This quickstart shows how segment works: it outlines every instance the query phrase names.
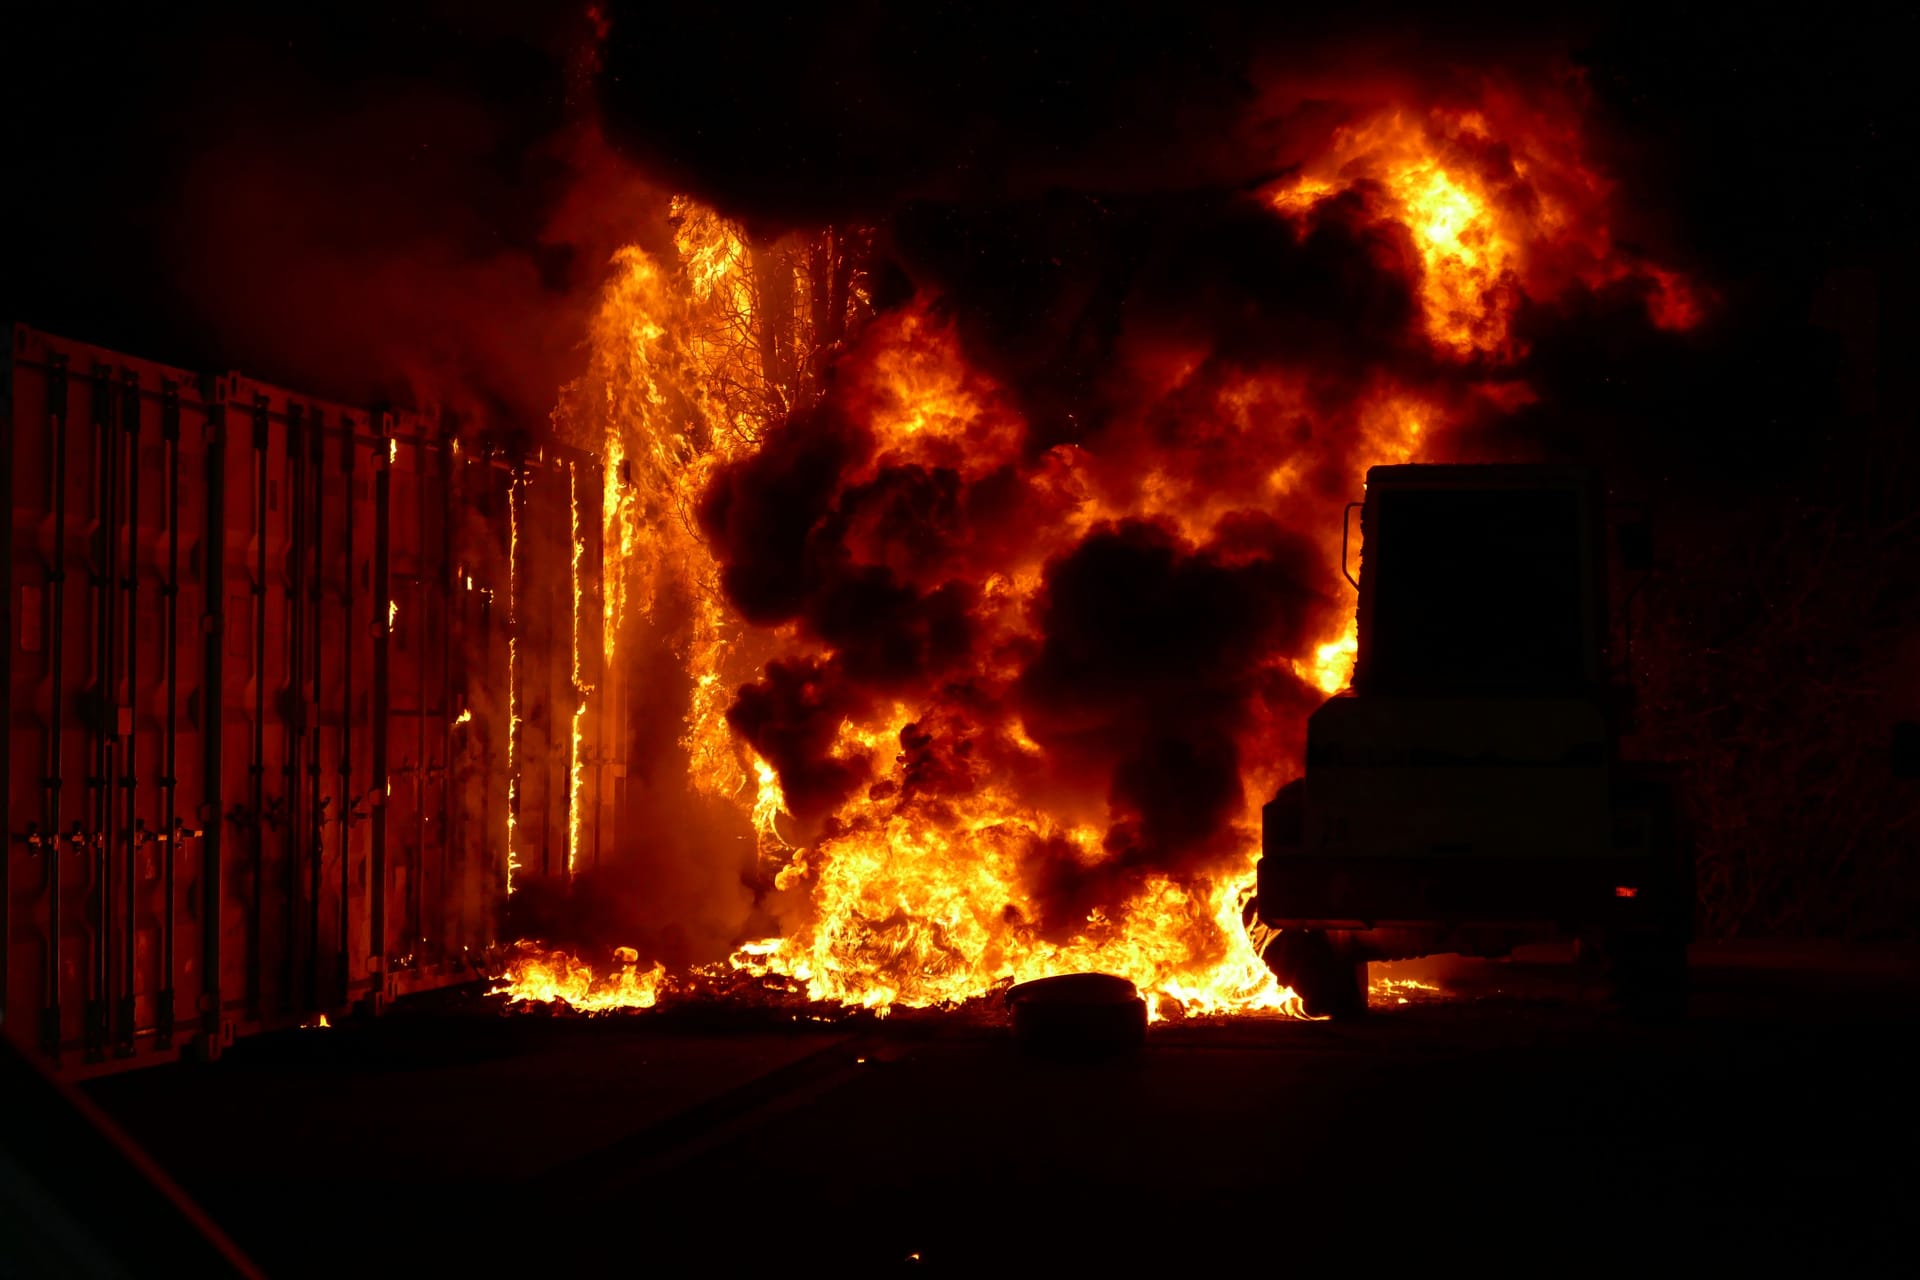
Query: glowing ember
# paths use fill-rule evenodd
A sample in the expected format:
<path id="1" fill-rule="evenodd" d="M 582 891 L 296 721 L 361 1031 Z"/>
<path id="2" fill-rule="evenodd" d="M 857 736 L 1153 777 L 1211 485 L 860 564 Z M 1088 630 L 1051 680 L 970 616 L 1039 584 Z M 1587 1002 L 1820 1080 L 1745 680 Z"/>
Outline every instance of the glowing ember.
<path id="1" fill-rule="evenodd" d="M 1443 994 L 1440 987 L 1435 984 L 1414 978 L 1390 977 L 1380 977 L 1369 980 L 1369 1002 L 1376 1005 L 1405 1005 L 1422 998 L 1436 998 Z"/>

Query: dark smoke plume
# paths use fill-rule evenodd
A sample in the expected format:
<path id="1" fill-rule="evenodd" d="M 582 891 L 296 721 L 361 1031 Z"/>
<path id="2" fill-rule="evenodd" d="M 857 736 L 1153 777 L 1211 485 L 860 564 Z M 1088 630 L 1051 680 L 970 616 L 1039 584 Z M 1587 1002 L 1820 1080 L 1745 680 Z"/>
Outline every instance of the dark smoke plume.
<path id="1" fill-rule="evenodd" d="M 1768 243 L 1769 165 L 1702 137 L 1700 120 L 1757 139 L 1739 116 L 1765 89 L 1741 86 L 1725 104 L 1687 95 L 1688 143 L 1675 145 L 1645 103 L 1715 57 L 1703 32 L 1462 12 L 1299 18 L 1228 6 L 1178 21 L 1137 10 L 1068 6 L 1010 24 L 993 13 L 866 7 L 772 19 L 727 60 L 729 94 L 701 93 L 706 69 L 660 56 L 699 43 L 703 20 L 682 10 L 613 5 L 599 93 L 615 145 L 763 234 L 839 220 L 876 226 L 877 278 L 904 279 L 953 326 L 969 363 L 1002 385 L 1024 422 L 1019 457 L 981 477 L 873 461 L 858 405 L 844 404 L 717 482 L 704 513 L 733 603 L 753 622 L 796 622 L 834 658 L 775 662 L 735 702 L 734 727 L 780 770 L 796 813 L 817 824 L 861 786 L 871 764 L 833 756 L 834 725 L 906 690 L 930 711 L 902 738 L 901 764 L 914 794 L 959 794 L 979 781 L 995 725 L 1016 714 L 1047 755 L 1048 784 L 1105 794 L 1108 859 L 1090 873 L 1071 850 L 1034 849 L 1026 873 L 1049 914 L 1071 924 L 1149 871 L 1200 867 L 1233 845 L 1247 748 L 1290 753 L 1313 693 L 1262 659 L 1298 647 L 1340 609 L 1302 532 L 1348 494 L 1361 432 L 1340 408 L 1383 378 L 1450 407 L 1453 456 L 1593 461 L 1624 493 L 1723 505 L 1753 482 L 1786 485 L 1811 454 L 1781 406 L 1823 418 L 1829 339 L 1808 329 L 1802 298 L 1728 245 Z M 1655 280 L 1632 275 L 1520 301 L 1514 320 L 1522 358 L 1503 374 L 1533 389 L 1530 405 L 1476 400 L 1482 369 L 1438 356 L 1420 327 L 1416 249 L 1361 186 L 1319 206 L 1301 236 L 1250 197 L 1358 114 L 1381 104 L 1461 101 L 1489 74 L 1525 92 L 1576 97 L 1598 167 L 1622 183 L 1616 242 L 1697 277 L 1728 306 L 1714 323 L 1681 336 L 1648 323 Z M 1046 478 L 1067 447 L 1077 470 L 1106 480 L 1161 466 L 1224 495 L 1243 485 L 1249 446 L 1224 429 L 1206 392 L 1271 370 L 1308 389 L 1295 437 L 1259 456 L 1296 455 L 1313 511 L 1238 517 L 1198 546 L 1151 520 L 1106 525 L 1051 559 L 1024 652 L 988 654 L 994 636 L 967 621 L 984 578 L 1009 563 L 994 534 L 1004 512 L 1038 523 L 1059 511 Z M 1176 353 L 1201 362 L 1186 394 L 1165 396 L 1148 371 Z M 1013 659 L 1010 685 L 960 676 Z M 1785 35 L 1754 31 L 1751 45 L 1778 56 Z"/>
<path id="2" fill-rule="evenodd" d="M 1016 777 L 1034 796 L 1096 789 L 1109 804 L 1115 869 L 1205 856 L 1219 836 L 1220 785 L 1249 739 L 1283 751 L 1311 694 L 1288 673 L 1247 666 L 1248 648 L 1289 643 L 1337 609 L 1284 536 L 1312 512 L 1194 542 L 1153 522 L 1113 523 L 1053 557 L 1030 636 L 992 639 L 992 677 L 966 674 L 991 641 L 975 624 L 983 568 L 1010 563 L 1019 529 L 1058 514 L 1063 472 L 1117 486 L 1153 456 L 1225 493 L 1242 483 L 1209 398 L 1240 374 L 1286 366 L 1313 402 L 1270 420 L 1306 465 L 1294 501 L 1337 507 L 1351 478 L 1342 398 L 1383 371 L 1455 406 L 1463 453 L 1591 459 L 1666 511 L 1689 568 L 1640 659 L 1665 670 L 1650 706 L 1722 764 L 1732 812 L 1753 780 L 1713 710 L 1772 696 L 1767 679 L 1736 680 L 1698 655 L 1753 651 L 1884 691 L 1858 716 L 1821 705 L 1827 757 L 1866 767 L 1891 715 L 1920 713 L 1910 676 L 1883 676 L 1911 620 L 1843 589 L 1825 611 L 1839 640 L 1778 639 L 1799 584 L 1843 581 L 1828 561 L 1739 556 L 1788 514 L 1795 549 L 1834 545 L 1851 573 L 1910 553 L 1915 392 L 1901 352 L 1914 345 L 1915 247 L 1912 15 L 1821 23 L 1681 12 L 1573 15 L 1220 6 L 1198 15 L 1134 6 L 849 6 L 780 12 L 614 2 L 594 8 L 404 2 L 268 13 L 255 6 L 31 6 L 7 22 L 7 250 L 0 302 L 25 322 L 195 367 L 236 367 L 339 399 L 437 400 L 494 423 L 541 430 L 557 387 L 580 372 L 579 344 L 611 247 L 663 228 L 664 192 L 684 189 L 764 235 L 842 220 L 876 228 L 873 303 L 884 312 L 924 294 L 1020 412 L 1019 449 L 980 475 L 922 461 L 874 464 L 850 391 L 716 488 L 701 516 L 727 567 L 726 590 L 749 619 L 793 621 L 837 656 L 770 667 L 738 697 L 736 727 L 781 770 L 791 802 L 821 823 L 866 774 L 831 762 L 822 726 L 897 690 L 918 690 L 929 710 L 902 743 L 902 804 L 958 792 L 984 773 Z M 1299 242 L 1248 200 L 1358 110 L 1395 98 L 1437 102 L 1483 73 L 1585 86 L 1591 159 L 1618 183 L 1616 239 L 1714 290 L 1713 321 L 1681 336 L 1648 326 L 1642 280 L 1570 290 L 1516 314 L 1535 403 L 1508 414 L 1481 411 L 1424 349 L 1407 287 L 1406 244 L 1357 191 L 1322 209 Z M 646 843 L 630 893 L 741 907 L 724 860 L 666 836 Z M 1139 599 L 1202 606 L 1217 592 L 1243 598 L 1209 617 L 1216 651 L 1137 634 Z M 1063 918 L 1114 893 L 1043 847 L 1029 874 Z M 1050 777 L 1004 755 L 999 729 L 1016 712 L 1048 750 Z M 670 834 L 704 829 L 656 777 L 641 780 Z M 1157 362 L 1198 352 L 1201 366 L 1183 397 L 1163 394 Z M 664 693 L 647 723 L 665 759 L 681 707 Z M 1797 883 L 1805 855 L 1785 852 L 1771 885 Z M 1779 713 L 1754 732 L 1796 737 Z"/>

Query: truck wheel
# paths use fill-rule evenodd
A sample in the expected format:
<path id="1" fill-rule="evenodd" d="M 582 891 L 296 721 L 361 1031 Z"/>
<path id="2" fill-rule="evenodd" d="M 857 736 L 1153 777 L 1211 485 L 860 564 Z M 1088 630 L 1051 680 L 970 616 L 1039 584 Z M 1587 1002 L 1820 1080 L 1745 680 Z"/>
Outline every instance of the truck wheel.
<path id="1" fill-rule="evenodd" d="M 1263 953 L 1267 964 L 1281 982 L 1295 990 L 1310 1015 L 1338 1020 L 1352 1020 L 1364 1014 L 1367 1007 L 1366 962 L 1355 959 L 1323 930 L 1281 930 Z"/>
<path id="2" fill-rule="evenodd" d="M 1614 1005 L 1623 1014 L 1637 1021 L 1676 1021 L 1686 1017 L 1688 980 L 1685 941 L 1677 936 L 1654 933 L 1637 932 L 1613 934 L 1603 940 L 1601 959 Z"/>

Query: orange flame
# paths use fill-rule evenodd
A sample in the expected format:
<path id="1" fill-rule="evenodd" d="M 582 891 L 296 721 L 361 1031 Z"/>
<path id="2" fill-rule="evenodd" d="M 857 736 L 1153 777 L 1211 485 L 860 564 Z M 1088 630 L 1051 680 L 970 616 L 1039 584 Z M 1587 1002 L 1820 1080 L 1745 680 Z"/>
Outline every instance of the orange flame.
<path id="1" fill-rule="evenodd" d="M 621 1009 L 653 1008 L 668 985 L 668 976 L 662 964 L 643 970 L 638 967 L 638 952 L 625 946 L 615 951 L 616 970 L 608 974 L 597 974 L 592 967 L 561 951 L 546 951 L 531 943 L 521 943 L 504 976 L 489 994 L 506 994 L 510 1003 L 563 1003 L 583 1012 L 593 1013 Z"/>
<path id="2" fill-rule="evenodd" d="M 519 505 L 524 476 L 516 472 L 509 486 L 508 639 L 508 688 L 509 708 L 507 754 L 508 790 L 506 813 L 505 892 L 511 896 L 516 890 L 515 873 L 520 867 L 516 842 L 519 775 L 518 733 L 520 722 L 519 699 L 517 614 L 518 582 Z"/>
<path id="3" fill-rule="evenodd" d="M 1686 329 L 1701 321 L 1705 303 L 1680 277 L 1616 249 L 1602 215 L 1611 186 L 1584 163 L 1578 131 L 1564 119 L 1532 106 L 1495 86 L 1486 86 L 1480 108 L 1391 109 L 1336 130 L 1326 150 L 1270 194 L 1273 205 L 1289 218 L 1304 218 L 1322 201 L 1345 192 L 1367 190 L 1408 231 L 1420 261 L 1419 293 L 1427 332 L 1438 347 L 1459 357 L 1511 358 L 1519 354 L 1510 327 L 1522 297 L 1551 298 L 1573 280 L 1596 286 L 1633 274 L 1649 281 L 1648 314 L 1662 328 Z"/>
<path id="4" fill-rule="evenodd" d="M 583 597 L 582 563 L 586 548 L 581 534 L 577 467 L 569 462 L 568 470 L 571 547 L 571 684 L 579 700 L 572 717 L 569 754 L 568 830 L 567 871 L 570 876 L 577 870 L 582 824 L 583 779 L 582 770 L 583 720 L 587 710 L 587 698 L 593 689 L 582 677 L 580 642 Z"/>
<path id="5" fill-rule="evenodd" d="M 1196 880 L 1155 873 L 1066 929 L 1042 920 L 1022 859 L 1041 843 L 1093 867 L 1108 857 L 1096 816 L 1033 794 L 981 764 L 967 789 L 938 799 L 906 797 L 902 734 L 929 710 L 897 701 L 847 718 L 830 749 L 834 760 L 865 780 L 817 839 L 795 850 L 779 827 L 788 803 L 777 769 L 734 738 L 724 716 L 735 691 L 773 654 L 821 656 L 790 628 L 751 629 L 730 610 L 693 512 L 715 474 L 758 450 L 808 392 L 765 360 L 770 349 L 803 366 L 818 334 L 762 313 L 765 296 L 805 296 L 812 285 L 799 255 L 756 244 L 709 210 L 676 200 L 673 259 L 622 250 L 595 324 L 589 385 L 601 392 L 581 413 L 601 426 L 605 461 L 606 659 L 635 622 L 673 623 L 691 694 L 682 734 L 693 788 L 733 800 L 779 867 L 772 894 L 802 903 L 780 935 L 741 944 L 727 963 L 732 973 L 787 980 L 815 1000 L 871 1010 L 953 1004 L 1014 982 L 1083 969 L 1129 977 L 1149 1001 L 1150 1017 L 1261 1012 L 1305 1016 L 1260 958 L 1266 931 L 1243 923 L 1254 880 L 1257 805 L 1293 768 L 1281 758 L 1248 763 L 1238 824 L 1245 850 Z M 1512 328 L 1521 300 L 1634 275 L 1656 282 L 1647 304 L 1656 324 L 1696 323 L 1704 303 L 1684 282 L 1616 251 L 1600 218 L 1607 190 L 1563 124 L 1490 91 L 1484 110 L 1385 111 L 1335 132 L 1325 152 L 1266 194 L 1276 214 L 1304 227 L 1324 202 L 1350 192 L 1402 229 L 1415 254 L 1422 327 L 1441 357 L 1486 370 L 1474 393 L 1494 412 L 1527 404 L 1533 392 L 1502 370 L 1522 354 Z M 1014 654 L 1030 639 L 1046 563 L 1110 520 L 1153 517 L 1199 547 L 1239 511 L 1291 504 L 1314 532 L 1329 585 L 1340 583 L 1338 505 L 1324 506 L 1328 489 L 1360 490 L 1366 466 L 1432 457 L 1461 407 L 1387 377 L 1354 390 L 1349 415 L 1329 427 L 1306 375 L 1201 373 L 1195 361 L 1173 358 L 1142 375 L 1211 414 L 1226 436 L 1206 443 L 1235 462 L 1107 467 L 1062 445 L 1040 460 L 1041 481 L 1065 515 L 1021 528 L 1023 550 L 983 582 L 977 623 L 990 637 L 986 652 Z M 979 478 L 1020 458 L 1027 424 L 1005 394 L 970 364 L 931 298 L 876 316 L 836 375 L 857 391 L 877 446 L 870 469 L 909 460 Z M 562 1000 L 583 1008 L 653 1005 L 669 987 L 661 967 L 640 974 L 634 952 L 606 980 L 564 953 L 527 952 L 501 988 L 516 1000 Z M 1271 664 L 1324 694 L 1347 686 L 1358 646 L 1350 612 Z M 1272 443 L 1327 429 L 1357 441 L 1342 478 L 1314 474 L 1315 456 Z M 996 759 L 1039 760 L 1046 753 L 1016 717 L 988 729 Z M 1019 659 L 998 657 L 981 678 L 1010 683 Z M 1376 999 L 1401 1001 L 1421 984 L 1376 986 Z M 875 534 L 862 550 L 882 564 L 892 550 Z"/>

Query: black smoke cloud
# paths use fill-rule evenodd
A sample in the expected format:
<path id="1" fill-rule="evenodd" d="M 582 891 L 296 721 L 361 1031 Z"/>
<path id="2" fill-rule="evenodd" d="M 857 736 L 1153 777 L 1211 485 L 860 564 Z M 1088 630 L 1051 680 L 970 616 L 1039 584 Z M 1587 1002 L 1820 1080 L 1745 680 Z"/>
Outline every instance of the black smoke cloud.
<path id="1" fill-rule="evenodd" d="M 730 594 L 748 616 L 794 622 L 835 657 L 770 667 L 734 706 L 734 727 L 789 774 L 815 816 L 843 803 L 866 773 L 833 765 L 827 725 L 893 691 L 918 688 L 928 713 L 902 737 L 903 796 L 961 791 L 983 777 L 995 718 L 1018 713 L 1058 783 L 1105 793 L 1108 858 L 1093 869 L 1070 847 L 1035 846 L 1025 869 L 1052 927 L 1069 927 L 1148 871 L 1199 867 L 1231 840 L 1248 741 L 1289 749 L 1262 719 L 1296 724 L 1313 695 L 1263 657 L 1294 651 L 1342 605 L 1321 595 L 1323 568 L 1292 538 L 1310 514 L 1218 532 L 1200 547 L 1149 521 L 1112 525 L 1052 560 L 1010 687 L 981 687 L 982 634 L 937 622 L 942 591 L 963 603 L 995 558 L 988 509 L 1039 522 L 1056 515 L 1034 477 L 1060 447 L 1109 480 L 1164 458 L 1226 490 L 1240 482 L 1204 403 L 1158 399 L 1137 370 L 1165 351 L 1201 352 L 1200 388 L 1282 368 L 1307 388 L 1311 415 L 1349 433 L 1300 437 L 1308 500 L 1331 504 L 1351 481 L 1352 428 L 1338 407 L 1378 376 L 1454 406 L 1457 454 L 1596 462 L 1623 492 L 1710 511 L 1801 484 L 1862 389 L 1845 385 L 1826 279 L 1849 263 L 1903 254 L 1879 176 L 1894 171 L 1896 68 L 1849 83 L 1846 60 L 1880 42 L 1869 31 L 1808 33 L 1755 20 L 1733 32 L 1701 15 L 1542 17 L 1499 12 L 1289 14 L 1229 5 L 1182 17 L 1124 6 L 1064 6 L 1012 20 L 988 9 L 855 7 L 780 17 L 730 33 L 721 95 L 705 63 L 670 56 L 715 37 L 704 13 L 614 4 L 599 92 L 614 145 L 765 235 L 840 219 L 873 224 L 882 258 L 873 273 L 937 298 L 972 363 L 1004 387 L 1026 422 L 1021 461 L 983 481 L 882 467 L 877 478 L 853 479 L 854 447 L 831 480 L 779 457 L 721 478 L 707 510 Z M 1250 198 L 1360 109 L 1467 95 L 1482 73 L 1588 100 L 1584 129 L 1596 166 L 1620 182 L 1615 235 L 1622 250 L 1692 276 L 1716 301 L 1711 322 L 1685 335 L 1649 325 L 1646 277 L 1568 288 L 1516 315 L 1524 359 L 1506 373 L 1539 395 L 1516 414 L 1472 409 L 1461 369 L 1434 355 L 1420 330 L 1412 244 L 1374 211 L 1363 186 L 1319 206 L 1302 237 Z M 749 514 L 750 489 L 781 484 L 771 515 Z M 828 438 L 845 441 L 861 419 L 851 408 Z"/>
<path id="2" fill-rule="evenodd" d="M 1547 14 L 1540 6 L 1207 6 L 1176 14 L 1155 6 L 1062 5 L 1015 13 L 991 5 L 816 6 L 730 24 L 694 7 L 612 3 L 599 94 L 610 139 L 628 155 L 756 228 L 776 230 L 840 219 L 870 222 L 916 280 L 959 297 L 973 355 L 1012 369 L 1043 423 L 1081 412 L 1110 336 L 1114 266 L 1140 247 L 1124 206 L 1152 194 L 1228 196 L 1282 173 L 1357 106 L 1390 99 L 1442 101 L 1487 72 L 1581 84 L 1592 99 L 1584 136 L 1597 168 L 1618 182 L 1615 233 L 1623 246 L 1708 283 L 1719 299 L 1712 324 L 1688 340 L 1641 341 L 1639 317 L 1575 290 L 1534 324 L 1542 405 L 1485 444 L 1490 453 L 1548 440 L 1563 457 L 1602 459 L 1640 488 L 1733 501 L 1748 484 L 1789 484 L 1806 470 L 1819 436 L 1858 427 L 1835 414 L 1886 376 L 1858 352 L 1912 330 L 1916 208 L 1905 175 L 1916 141 L 1909 77 L 1900 59 L 1920 33 L 1911 13 L 1817 25 L 1757 12 L 1730 23 L 1711 12 L 1604 7 Z M 1890 281 L 1869 300 L 1850 282 L 1865 274 Z M 1350 279 L 1329 316 L 1351 313 Z M 1198 256 L 1216 247 L 1203 236 L 1188 241 Z"/>
<path id="3" fill-rule="evenodd" d="M 698 515 L 702 529 L 722 566 L 722 587 L 745 619 L 763 627 L 795 622 L 834 653 L 830 660 L 773 661 L 759 681 L 742 690 L 728 716 L 731 726 L 779 771 L 789 808 L 800 822 L 814 823 L 836 809 L 859 786 L 869 761 L 833 759 L 834 738 L 842 719 L 858 719 L 881 697 L 920 688 L 972 655 L 974 591 L 961 579 L 946 578 L 924 589 L 885 564 L 859 560 L 848 546 L 849 530 L 860 529 L 880 545 L 915 545 L 915 528 L 936 528 L 943 508 L 950 517 L 959 483 L 954 473 L 913 466 L 887 466 L 869 483 L 845 486 L 844 475 L 872 455 L 873 441 L 841 398 L 832 396 L 821 405 L 793 418 L 757 452 L 719 475 L 704 496 Z"/>
<path id="4" fill-rule="evenodd" d="M 1032 429 L 1031 450 L 1084 439 L 1115 415 L 1133 411 L 1137 388 L 1122 376 L 1132 345 L 1205 350 L 1217 366 L 1251 371 L 1279 363 L 1338 374 L 1349 388 L 1388 366 L 1424 377 L 1427 352 L 1411 287 L 1418 258 L 1402 227 L 1381 221 L 1362 192 L 1344 195 L 1316 207 L 1303 238 L 1245 191 L 1214 188 L 1163 194 L 1061 193 L 1013 204 L 914 203 L 893 219 L 891 242 L 912 275 L 940 293 L 974 363 L 1013 388 Z"/>
<path id="5" fill-rule="evenodd" d="M 844 218 L 877 227 L 876 304 L 894 305 L 917 289 L 941 296 L 972 361 L 1004 382 L 1030 424 L 1024 459 L 981 478 L 903 467 L 846 479 L 860 451 L 854 410 L 792 443 L 830 451 L 831 480 L 743 472 L 703 512 L 743 612 L 847 639 L 868 609 L 894 618 L 862 663 L 770 668 L 735 708 L 737 726 L 824 815 L 858 780 L 806 774 L 822 757 L 819 722 L 863 708 L 881 682 L 939 691 L 904 743 L 905 794 L 951 792 L 979 775 L 1011 693 L 961 676 L 955 654 L 982 641 L 952 623 L 974 564 L 1003 558 L 1020 524 L 1052 514 L 1031 468 L 1054 445 L 1081 445 L 1084 465 L 1125 468 L 1121 434 L 1204 452 L 1177 404 L 1139 411 L 1131 361 L 1160 345 L 1205 348 L 1212 378 L 1274 359 L 1313 365 L 1331 400 L 1374 360 L 1421 380 L 1399 243 L 1365 217 L 1364 192 L 1323 213 L 1307 244 L 1289 246 L 1241 197 L 1301 157 L 1353 108 L 1402 93 L 1425 101 L 1490 67 L 1525 77 L 1557 65 L 1592 90 L 1587 143 L 1622 192 L 1615 231 L 1624 246 L 1706 281 L 1719 301 L 1709 325 L 1684 337 L 1650 331 L 1628 283 L 1521 310 L 1536 406 L 1476 425 L 1484 452 L 1590 458 L 1709 529 L 1746 503 L 1835 505 L 1856 474 L 1892 486 L 1915 407 L 1910 370 L 1916 270 L 1910 14 L 1808 25 L 1755 12 L 1729 24 L 1710 12 L 1395 11 L 1226 5 L 1188 14 L 1131 6 L 847 6 L 758 13 L 623 2 L 580 11 L 528 3 L 346 3 L 308 12 L 228 5 L 37 5 L 7 16 L 7 237 L 0 300 L 11 318 L 194 367 L 234 366 L 342 399 L 445 397 L 512 422 L 543 423 L 555 387 L 579 372 L 577 342 L 608 248 L 656 226 L 664 190 L 688 190 L 763 233 Z M 1106 757 L 1082 756 L 1109 786 L 1122 851 L 1205 847 L 1212 784 L 1230 768 L 1218 736 L 1148 704 Z M 1080 692 L 1054 653 L 1077 628 L 1072 601 L 1097 602 L 1076 552 L 1050 567 L 1039 651 L 1012 655 L 1023 702 L 1066 757 Z M 1277 583 L 1288 553 L 1147 546 L 1168 534 L 1126 526 L 1105 533 L 1171 583 L 1262 561 Z M 1036 850 L 1033 874 L 1064 901 L 1094 898 L 1062 851 Z M 1201 817 L 1190 823 L 1154 795 L 1154 775 L 1188 779 Z M 1331 457 L 1307 476 L 1308 491 L 1331 502 L 1348 473 Z M 598 69 L 583 55 L 596 16 L 608 25 Z M 1232 701 L 1198 664 L 1201 697 Z M 1249 699 L 1283 704 L 1299 690 L 1265 689 Z M 1280 624 L 1225 621 L 1235 635 Z M 1316 607 L 1299 595 L 1276 618 Z"/>
<path id="6" fill-rule="evenodd" d="M 1291 6 L 1231 3 L 1184 7 L 1078 1 L 1042 6 L 942 3 L 903 6 L 865 0 L 841 5 L 799 5 L 730 22 L 696 6 L 610 3 L 599 94 L 613 140 L 655 172 L 696 191 L 760 233 L 837 221 L 880 222 L 910 200 L 1018 201 L 1054 190 L 1140 191 L 1243 186 L 1274 175 L 1289 160 L 1287 125 L 1261 106 L 1276 91 L 1306 86 L 1307 107 L 1289 101 L 1285 112 L 1319 128 L 1338 120 L 1320 106 L 1366 86 L 1442 84 L 1459 71 L 1563 49 L 1574 23 L 1527 8 L 1497 14 L 1464 8 Z"/>
<path id="7" fill-rule="evenodd" d="M 1044 638 L 1013 693 L 1029 732 L 1062 770 L 1107 780 L 1110 815 L 1105 861 L 1091 866 L 1067 849 L 1036 850 L 1025 872 L 1042 886 L 1038 896 L 1050 919 L 1069 927 L 1084 921 L 1091 907 L 1123 900 L 1147 871 L 1182 873 L 1233 853 L 1232 826 L 1243 804 L 1241 747 L 1256 705 L 1287 707 L 1296 716 L 1312 705 L 1299 681 L 1275 666 L 1274 656 L 1302 650 L 1331 605 L 1317 585 L 1323 572 L 1314 547 L 1275 522 L 1248 514 L 1205 553 L 1181 544 L 1159 525 L 1133 520 L 1099 531 L 1049 567 L 1036 620 Z"/>
<path id="8" fill-rule="evenodd" d="M 638 57 L 674 42 L 672 14 L 615 9 L 600 84 L 611 136 L 766 233 L 828 217 L 873 219 L 887 264 L 952 327 L 969 363 L 1003 389 L 1024 425 L 1016 460 L 978 477 L 880 452 L 859 372 L 873 344 L 855 344 L 823 399 L 713 480 L 698 514 L 732 605 L 758 627 L 791 626 L 807 651 L 772 660 L 734 699 L 730 726 L 776 769 L 802 836 L 827 833 L 863 786 L 874 800 L 938 807 L 989 780 L 1098 813 L 1106 855 L 1093 865 L 1067 844 L 1037 840 L 1022 864 L 1048 932 L 1068 932 L 1154 874 L 1197 877 L 1245 851 L 1246 778 L 1291 753 L 1314 696 L 1287 663 L 1339 616 L 1314 537 L 1322 509 L 1351 478 L 1358 391 L 1384 376 L 1448 391 L 1461 376 L 1438 365 L 1420 327 L 1415 247 L 1364 187 L 1322 203 L 1299 229 L 1265 209 L 1254 188 L 1278 172 L 1285 132 L 1262 118 L 1242 16 L 1164 27 L 1159 43 L 1069 12 L 1022 31 L 1033 47 L 962 22 L 957 44 L 937 38 L 956 18 L 865 14 L 809 31 L 795 55 L 740 66 L 745 97 L 683 115 L 668 108 L 675 77 L 642 77 Z M 1155 467 L 1241 503 L 1198 544 L 1155 520 L 1121 519 L 1053 550 L 1016 640 L 980 616 L 984 585 L 1073 504 L 1051 481 L 1062 466 L 1121 493 Z M 1272 374 L 1308 387 L 1311 405 L 1294 437 L 1236 438 L 1208 397 L 1238 380 Z M 898 698 L 921 713 L 897 744 L 852 751 L 840 731 Z M 1266 513 L 1248 472 L 1305 458 L 1308 500 L 1291 511 Z M 1144 386 L 1139 367 L 1170 355 L 1199 364 L 1189 403 Z M 1042 751 L 1041 765 L 1009 757 L 1003 742 L 1015 722 Z"/>

